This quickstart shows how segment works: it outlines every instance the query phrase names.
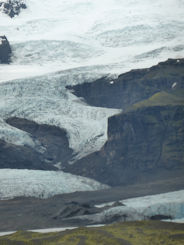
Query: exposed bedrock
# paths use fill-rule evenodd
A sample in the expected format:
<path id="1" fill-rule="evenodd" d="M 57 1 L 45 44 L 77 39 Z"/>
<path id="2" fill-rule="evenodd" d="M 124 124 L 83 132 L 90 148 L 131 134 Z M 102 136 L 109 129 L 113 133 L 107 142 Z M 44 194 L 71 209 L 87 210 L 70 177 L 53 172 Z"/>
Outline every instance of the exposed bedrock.
<path id="1" fill-rule="evenodd" d="M 73 152 L 69 147 L 68 137 L 66 131 L 55 126 L 44 125 L 40 125 L 34 122 L 25 119 L 17 118 L 9 118 L 6 122 L 12 126 L 22 130 L 28 132 L 33 139 L 39 141 L 40 145 L 39 149 L 28 147 L 30 146 L 19 146 L 7 143 L 0 139 L 0 168 L 16 168 L 39 169 L 43 169 L 47 170 L 56 169 L 60 168 L 62 162 L 64 161 L 68 162 L 72 156 Z M 58 164 L 55 166 L 53 165 Z"/>
<path id="2" fill-rule="evenodd" d="M 19 0 L 0 0 L 0 12 L 2 12 L 6 14 L 10 17 L 13 18 L 14 16 L 19 15 L 22 9 L 26 9 L 27 7 L 25 3 L 23 2 L 25 1 Z"/>
<path id="3" fill-rule="evenodd" d="M 10 45 L 6 37 L 7 36 L 0 36 L 0 64 L 9 64 L 10 62 L 11 57 L 11 53 L 12 53 Z"/>
<path id="4" fill-rule="evenodd" d="M 157 65 L 147 69 L 142 69 L 132 70 L 129 72 L 122 74 L 116 79 L 110 79 L 106 77 L 97 80 L 91 83 L 85 83 L 74 86 L 68 86 L 67 88 L 72 90 L 74 94 L 85 99 L 88 104 L 95 106 L 113 108 L 120 108 L 125 109 L 129 106 L 139 101 L 147 98 L 158 92 L 170 89 L 174 86 L 180 87 L 184 87 L 184 59 L 170 59 L 165 62 L 162 62 Z"/>
<path id="5" fill-rule="evenodd" d="M 101 150 L 81 159 L 71 166 L 66 166 L 66 171 L 96 179 L 100 182 L 115 186 L 124 184 L 137 183 L 142 181 L 157 180 L 155 179 L 169 178 L 170 175 L 174 176 L 178 170 L 184 171 L 184 117 L 184 105 L 168 105 L 166 106 L 156 106 L 142 107 L 110 118 L 108 124 L 108 140 Z"/>

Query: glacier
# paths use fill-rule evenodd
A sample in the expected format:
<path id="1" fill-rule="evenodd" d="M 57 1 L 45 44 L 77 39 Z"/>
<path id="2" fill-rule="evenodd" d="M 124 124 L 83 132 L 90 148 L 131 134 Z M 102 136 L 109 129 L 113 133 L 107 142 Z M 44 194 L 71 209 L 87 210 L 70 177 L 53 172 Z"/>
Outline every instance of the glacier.
<path id="1" fill-rule="evenodd" d="M 48 198 L 58 194 L 69 193 L 79 191 L 91 191 L 108 188 L 109 187 L 91 179 L 62 172 L 63 171 L 53 171 L 31 170 L 27 170 L 5 169 L 0 169 L 0 200 L 5 200 L 10 199 L 21 196 L 43 198 Z"/>
<path id="2" fill-rule="evenodd" d="M 107 118 L 112 115 L 121 111 L 114 109 L 98 108 L 92 107 L 87 105 L 75 96 L 65 89 L 65 86 L 73 81 L 75 83 L 77 79 L 81 81 L 90 79 L 90 74 L 72 74 L 70 70 L 68 74 L 62 75 L 58 74 L 38 77 L 36 78 L 30 78 L 0 83 L 0 113 L 1 117 L 0 126 L 0 139 L 4 139 L 7 143 L 13 143 L 19 145 L 29 145 L 30 147 L 39 148 L 39 142 L 35 142 L 27 132 L 11 127 L 4 121 L 10 117 L 14 117 L 25 118 L 36 122 L 40 124 L 54 125 L 67 130 L 70 146 L 74 151 L 76 159 L 86 155 L 92 152 L 100 149 L 107 139 Z"/>
<path id="3" fill-rule="evenodd" d="M 184 221 L 184 190 L 180 190 L 178 191 L 170 192 L 161 194 L 145 196 L 141 197 L 127 199 L 118 201 L 119 205 L 115 207 L 110 207 L 115 203 L 113 202 L 96 205 L 96 207 L 107 207 L 107 209 L 98 214 L 92 215 L 80 216 L 81 219 L 88 219 L 95 223 L 106 223 L 110 221 L 114 220 L 114 217 L 118 217 L 118 221 L 134 221 L 145 220 L 157 215 L 168 216 L 172 218 L 165 221 L 170 221 L 174 222 L 183 223 Z"/>
<path id="4" fill-rule="evenodd" d="M 80 158 L 101 148 L 107 139 L 107 118 L 120 112 L 116 110 L 89 107 L 65 89 L 65 85 L 72 85 L 86 81 L 90 82 L 102 76 L 110 76 L 114 77 L 133 68 L 141 68 L 154 65 L 159 61 L 169 58 L 176 58 L 184 55 L 184 47 L 183 43 L 184 33 L 184 22 L 183 18 L 184 0 L 153 1 L 149 0 L 132 0 L 127 2 L 120 0 L 105 0 L 101 1 L 93 0 L 73 0 L 67 1 L 47 0 L 43 1 L 39 0 L 25 0 L 26 7 L 20 14 L 12 19 L 0 11 L 0 33 L 7 36 L 12 47 L 13 55 L 11 65 L 0 65 L 0 113 L 1 117 L 0 128 L 0 138 L 15 144 L 24 144 L 34 147 L 38 147 L 40 142 L 35 142 L 29 135 L 6 124 L 5 120 L 9 117 L 15 116 L 32 120 L 38 123 L 44 123 L 58 126 L 67 130 L 71 148 L 75 151 L 76 158 Z"/>
<path id="5" fill-rule="evenodd" d="M 94 66 L 99 66 L 101 70 L 106 73 L 121 73 L 134 68 L 141 68 L 151 66 L 162 60 L 169 58 L 175 58 L 183 56 L 184 52 L 183 42 L 184 36 L 184 22 L 183 18 L 184 0 L 178 0 L 155 1 L 147 0 L 131 0 L 127 2 L 120 0 L 87 0 L 89 1 L 79 0 L 60 1 L 54 0 L 45 0 L 44 3 L 40 0 L 26 0 L 27 9 L 21 12 L 21 14 L 12 19 L 0 12 L 0 32 L 8 37 L 14 51 L 13 62 L 11 66 L 4 66 L 0 68 L 0 81 L 10 80 L 14 78 L 26 77 L 35 74 L 42 74 L 59 70 L 63 70 L 86 66 L 90 66 L 93 72 Z M 156 53 L 155 50 L 161 50 Z M 148 53 L 148 55 L 140 56 Z"/>
<path id="6" fill-rule="evenodd" d="M 0 65 L 0 138 L 11 144 L 20 145 L 26 145 L 39 149 L 41 144 L 32 138 L 30 134 L 6 124 L 6 119 L 10 117 L 19 117 L 34 121 L 40 124 L 54 125 L 66 129 L 68 135 L 70 147 L 74 150 L 76 159 L 99 150 L 107 140 L 107 118 L 120 112 L 119 110 L 92 107 L 85 104 L 83 100 L 73 95 L 70 91 L 66 90 L 65 86 L 85 82 L 91 82 L 96 79 L 103 76 L 115 77 L 119 74 L 131 69 L 149 67 L 169 58 L 179 58 L 184 56 L 184 20 L 183 16 L 184 0 L 131 0 L 127 1 L 119 0 L 61 0 L 43 0 L 25 0 L 27 8 L 21 11 L 20 15 L 11 19 L 0 11 L 0 35 L 6 35 L 12 47 L 13 52 L 12 63 L 8 65 Z M 8 178 L 10 182 L 14 180 L 13 172 L 9 172 L 12 177 Z M 1 177 L 3 177 L 4 170 L 0 170 Z M 25 179 L 22 171 L 22 184 Z M 54 173 L 49 176 L 53 177 L 58 173 Z M 61 179 L 65 177 L 61 171 Z M 31 174 L 26 177 L 31 180 Z M 23 191 L 17 194 L 24 195 Z M 73 186 L 67 186 L 72 190 Z"/>

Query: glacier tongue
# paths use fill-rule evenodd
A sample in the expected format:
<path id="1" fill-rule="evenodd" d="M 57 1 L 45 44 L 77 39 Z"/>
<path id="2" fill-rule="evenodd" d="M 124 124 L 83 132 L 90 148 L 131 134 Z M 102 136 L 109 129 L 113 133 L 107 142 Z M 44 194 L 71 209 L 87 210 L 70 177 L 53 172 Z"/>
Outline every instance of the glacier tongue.
<path id="1" fill-rule="evenodd" d="M 88 106 L 75 96 L 65 89 L 65 86 L 70 83 L 75 83 L 77 79 L 86 80 L 90 78 L 90 75 L 75 74 L 77 73 L 71 74 L 71 70 L 69 73 L 64 75 L 61 73 L 45 76 L 7 82 L 0 84 L 0 112 L 2 119 L 6 119 L 10 117 L 14 117 L 25 118 L 36 122 L 40 124 L 54 125 L 66 129 L 68 134 L 70 147 L 78 154 L 77 158 L 84 156 L 92 152 L 100 149 L 107 139 L 107 118 L 112 115 L 119 112 L 120 110 L 113 109 L 97 108 Z M 34 143 L 29 134 L 17 129 L 11 127 L 3 121 L 0 125 L 0 138 L 5 139 L 8 143 L 31 145 L 34 147 Z"/>
<path id="2" fill-rule="evenodd" d="M 161 215 L 170 216 L 174 219 L 184 218 L 184 190 L 180 190 L 180 191 L 171 192 L 162 194 L 148 196 L 136 198 L 127 199 L 122 201 L 126 206 L 136 209 L 137 211 L 145 216 Z"/>
<path id="3" fill-rule="evenodd" d="M 29 170 L 2 169 L 0 171 L 0 200 L 11 199 L 15 197 L 25 196 L 29 197 L 48 198 L 58 194 L 69 193 L 77 191 L 90 191 L 108 188 L 108 186 L 100 184 L 99 182 L 92 180 L 88 178 L 78 176 L 62 172 L 62 171 L 57 172 L 53 171 Z"/>

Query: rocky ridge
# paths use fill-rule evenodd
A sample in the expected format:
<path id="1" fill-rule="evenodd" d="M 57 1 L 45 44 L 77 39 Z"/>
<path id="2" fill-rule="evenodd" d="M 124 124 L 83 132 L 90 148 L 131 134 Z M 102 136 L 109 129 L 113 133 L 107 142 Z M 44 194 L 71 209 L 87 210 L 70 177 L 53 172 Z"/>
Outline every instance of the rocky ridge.
<path id="1" fill-rule="evenodd" d="M 152 178 L 164 178 L 166 172 L 172 172 L 172 175 L 176 169 L 181 169 L 183 172 L 184 163 L 183 165 L 184 129 L 183 131 L 184 106 L 179 105 L 177 106 L 165 106 L 147 107 L 118 115 L 109 119 L 108 134 L 108 140 L 102 149 L 98 152 L 92 154 L 78 161 L 73 166 L 67 166 L 66 170 L 73 173 L 93 178 L 104 183 L 112 185 L 122 185 L 140 182 L 141 180 L 148 181 Z"/>
<path id="2" fill-rule="evenodd" d="M 8 16 L 12 18 L 16 16 L 17 15 L 19 15 L 22 9 L 26 9 L 27 7 L 24 1 L 22 0 L 1 0 L 0 3 L 0 12 L 7 14 Z"/>

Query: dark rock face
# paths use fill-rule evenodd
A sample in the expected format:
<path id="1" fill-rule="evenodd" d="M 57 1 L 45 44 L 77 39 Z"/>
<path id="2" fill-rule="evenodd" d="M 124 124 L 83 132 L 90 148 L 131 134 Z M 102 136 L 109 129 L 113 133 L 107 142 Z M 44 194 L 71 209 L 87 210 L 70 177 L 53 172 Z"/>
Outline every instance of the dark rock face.
<path id="1" fill-rule="evenodd" d="M 57 170 L 58 168 L 54 166 L 55 164 L 69 161 L 72 156 L 73 152 L 69 147 L 69 144 L 66 132 L 64 130 L 54 126 L 44 125 L 40 125 L 34 122 L 25 119 L 15 118 L 7 118 L 7 123 L 13 126 L 29 133 L 33 138 L 41 143 L 41 148 L 45 150 L 39 152 L 39 149 L 35 149 L 28 146 L 18 146 L 10 144 L 0 140 L 0 168 L 25 168 L 30 169 L 53 170 Z"/>
<path id="2" fill-rule="evenodd" d="M 111 117 L 108 124 L 108 140 L 102 149 L 76 162 L 74 165 L 66 167 L 66 171 L 93 178 L 103 183 L 115 186 L 134 183 L 138 183 L 142 179 L 149 180 L 150 178 L 154 178 L 154 174 L 164 179 L 165 172 L 172 173 L 178 169 L 184 169 L 184 116 L 184 106 L 177 105 L 179 106 L 163 106 L 145 107 L 115 116 Z"/>
<path id="3" fill-rule="evenodd" d="M 124 74 L 120 75 L 117 79 L 111 80 L 105 77 L 91 83 L 87 83 L 81 84 L 74 86 L 68 86 L 67 88 L 72 90 L 74 94 L 85 99 L 88 104 L 95 106 L 113 108 L 120 108 L 125 109 L 129 106 L 137 102 L 147 98 L 158 92 L 165 90 L 171 89 L 173 83 L 177 83 L 177 87 L 184 87 L 184 59 L 169 59 L 168 61 L 160 63 L 159 64 L 148 69 L 133 70 Z"/>
<path id="4" fill-rule="evenodd" d="M 164 220 L 169 219 L 171 220 L 173 218 L 171 216 L 163 215 L 153 215 L 155 216 L 151 216 L 150 219 L 153 220 L 163 220 L 166 219 Z"/>
<path id="5" fill-rule="evenodd" d="M 25 3 L 21 0 L 13 0 L 3 1 L 4 0 L 0 1 L 0 11 L 1 11 L 6 14 L 12 18 L 17 15 L 19 15 L 22 9 L 26 9 L 27 7 Z"/>
<path id="6" fill-rule="evenodd" d="M 1 64 L 6 64 L 10 63 L 11 53 L 12 53 L 10 45 L 6 37 L 7 36 L 0 36 L 0 64 L 3 63 Z"/>
<path id="7" fill-rule="evenodd" d="M 49 169 L 51 170 L 55 168 L 44 162 L 44 160 L 40 154 L 35 150 L 27 146 L 18 146 L 11 144 L 8 143 L 2 140 L 0 140 L 0 168 L 6 168 L 25 169 L 42 169 L 40 170 Z"/>

